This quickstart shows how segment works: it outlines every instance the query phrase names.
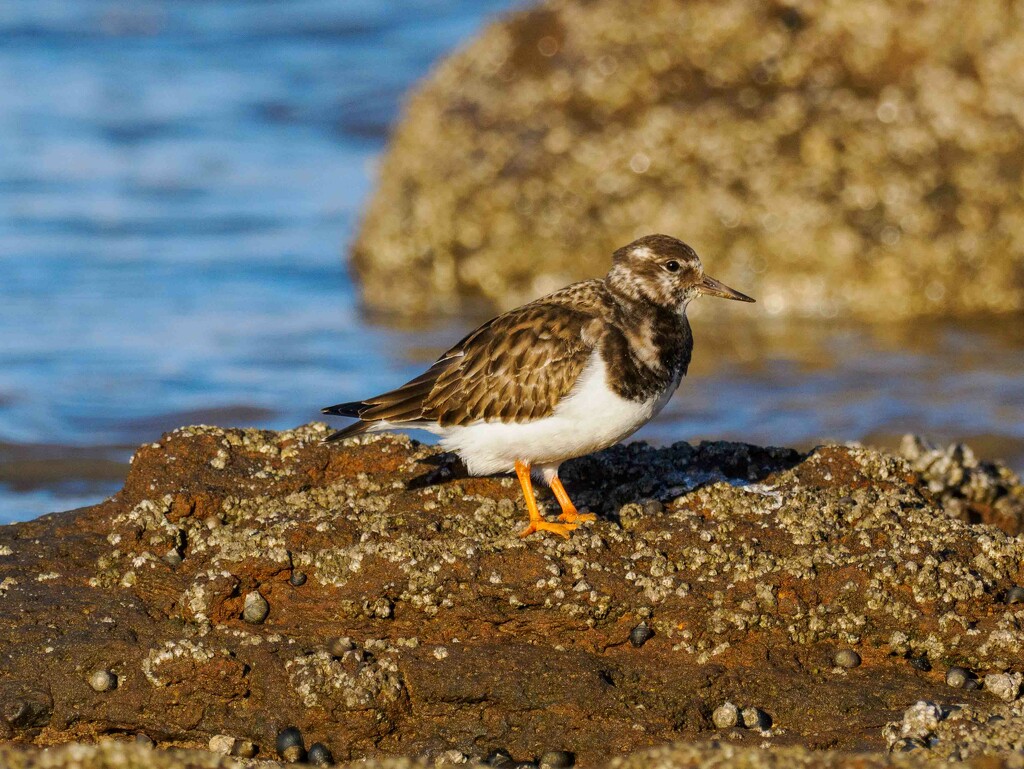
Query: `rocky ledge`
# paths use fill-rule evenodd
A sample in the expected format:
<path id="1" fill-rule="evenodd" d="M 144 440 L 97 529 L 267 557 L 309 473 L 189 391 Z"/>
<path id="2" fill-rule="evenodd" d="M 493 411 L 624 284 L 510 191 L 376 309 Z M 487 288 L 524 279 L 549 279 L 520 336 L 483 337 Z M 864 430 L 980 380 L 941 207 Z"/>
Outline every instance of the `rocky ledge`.
<path id="1" fill-rule="evenodd" d="M 908 439 L 900 456 L 833 444 L 808 452 L 725 443 L 621 446 L 565 465 L 564 479 L 575 500 L 600 515 L 569 538 L 516 536 L 527 515 L 512 478 L 465 478 L 450 457 L 400 436 L 367 437 L 326 446 L 324 424 L 279 433 L 198 427 L 180 429 L 137 451 L 124 490 L 100 505 L 0 529 L 0 731 L 0 761 L 9 766 L 226 766 L 279 758 L 275 743 L 284 727 L 297 727 L 306 748 L 319 741 L 337 762 L 372 757 L 391 767 L 473 762 L 503 749 L 515 762 L 540 759 L 589 767 L 748 765 L 908 766 L 955 758 L 1021 765 L 1024 655 L 1024 487 L 1008 469 L 976 461 L 962 446 L 939 450 Z"/>
<path id="2" fill-rule="evenodd" d="M 641 235 L 660 231 L 683 238 L 701 253 L 711 273 L 757 298 L 767 313 L 881 318 L 1024 310 L 1024 25 L 1014 4 L 963 0 L 930 3 L 876 0 L 818 3 L 787 0 L 646 0 L 547 0 L 493 24 L 439 66 L 411 98 L 394 135 L 352 255 L 365 303 L 385 313 L 449 312 L 468 296 L 505 308 L 576 280 L 605 274 L 612 251 Z"/>

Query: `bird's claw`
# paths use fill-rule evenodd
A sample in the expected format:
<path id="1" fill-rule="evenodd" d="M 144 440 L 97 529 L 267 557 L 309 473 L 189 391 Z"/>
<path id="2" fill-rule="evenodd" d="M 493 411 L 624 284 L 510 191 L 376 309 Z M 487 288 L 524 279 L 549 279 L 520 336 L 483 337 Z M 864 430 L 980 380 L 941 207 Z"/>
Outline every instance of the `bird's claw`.
<path id="1" fill-rule="evenodd" d="M 574 509 L 566 509 L 558 516 L 558 520 L 571 524 L 575 524 L 587 522 L 592 522 L 596 520 L 596 515 L 592 513 L 581 513 Z"/>
<path id="2" fill-rule="evenodd" d="M 555 523 L 543 520 L 531 521 L 527 527 L 521 531 L 519 536 L 524 538 L 529 535 L 539 531 L 547 531 L 558 535 L 568 539 L 570 532 L 577 528 L 577 523 Z"/>

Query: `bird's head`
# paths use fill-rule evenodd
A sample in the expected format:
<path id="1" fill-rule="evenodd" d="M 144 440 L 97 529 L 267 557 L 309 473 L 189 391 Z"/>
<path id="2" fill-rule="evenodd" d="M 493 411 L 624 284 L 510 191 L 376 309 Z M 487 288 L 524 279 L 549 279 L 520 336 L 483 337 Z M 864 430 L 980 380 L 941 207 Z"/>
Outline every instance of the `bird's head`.
<path id="1" fill-rule="evenodd" d="M 752 298 L 730 288 L 705 274 L 700 259 L 690 246 L 670 236 L 656 234 L 643 237 L 615 251 L 613 255 L 613 266 L 606 277 L 606 283 L 611 290 L 634 301 L 645 301 L 682 314 L 691 300 L 701 295 L 709 295 L 746 302 L 754 302 Z"/>

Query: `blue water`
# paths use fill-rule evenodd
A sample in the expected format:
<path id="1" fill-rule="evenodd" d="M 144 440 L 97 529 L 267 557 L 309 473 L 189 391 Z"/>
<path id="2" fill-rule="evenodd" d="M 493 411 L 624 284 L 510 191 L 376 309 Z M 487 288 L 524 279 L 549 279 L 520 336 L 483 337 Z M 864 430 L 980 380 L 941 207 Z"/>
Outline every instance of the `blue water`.
<path id="1" fill-rule="evenodd" d="M 283 428 L 317 418 L 320 406 L 390 387 L 409 377 L 476 319 L 418 331 L 387 329 L 362 317 L 343 256 L 372 183 L 372 171 L 406 90 L 439 58 L 513 0 L 294 0 L 173 2 L 4 0 L 0 5 L 0 522 L 92 503 L 117 490 L 131 448 L 181 424 L 198 422 Z M 945 439 L 972 437 L 989 453 L 1024 467 L 1024 385 L 1019 371 L 1024 343 L 1019 317 L 969 325 L 941 324 L 900 332 L 819 323 L 748 322 L 736 307 L 704 309 L 696 320 L 698 344 L 692 376 L 659 421 L 640 435 L 657 441 L 718 437 L 804 446 L 822 438 L 891 440 L 910 429 Z"/>

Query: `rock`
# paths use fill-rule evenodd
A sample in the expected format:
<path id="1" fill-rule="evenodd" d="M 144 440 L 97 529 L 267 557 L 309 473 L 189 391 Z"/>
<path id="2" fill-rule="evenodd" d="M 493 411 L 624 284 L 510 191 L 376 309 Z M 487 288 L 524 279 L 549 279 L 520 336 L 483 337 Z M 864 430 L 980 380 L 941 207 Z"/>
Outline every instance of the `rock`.
<path id="1" fill-rule="evenodd" d="M 176 548 L 172 548 L 163 557 L 164 562 L 173 567 L 181 564 L 183 558 L 180 551 Z"/>
<path id="2" fill-rule="evenodd" d="M 1007 702 L 1013 702 L 1020 694 L 1022 681 L 1024 681 L 1024 674 L 1018 673 L 997 673 L 986 675 L 984 679 L 984 688 L 998 698 Z"/>
<path id="3" fill-rule="evenodd" d="M 604 275 L 612 250 L 651 230 L 681 237 L 702 253 L 710 272 L 757 298 L 768 314 L 857 315 L 869 318 L 1024 309 L 1024 185 L 1024 119 L 1013 106 L 1024 100 L 1024 29 L 1009 6 L 956 0 L 920 6 L 892 0 L 794 5 L 789 2 L 652 0 L 639 18 L 634 5 L 620 0 L 550 0 L 492 25 L 438 67 L 412 97 L 395 131 L 351 258 L 368 305 L 381 312 L 446 312 L 468 297 L 506 308 L 576 279 Z"/>
<path id="4" fill-rule="evenodd" d="M 539 760 L 539 765 L 540 769 L 567 769 L 575 765 L 575 757 L 572 752 L 563 750 L 552 750 L 544 753 Z"/>
<path id="5" fill-rule="evenodd" d="M 256 756 L 258 752 L 258 747 L 250 740 L 240 739 L 242 740 L 235 740 L 231 751 L 231 755 L 243 758 L 252 758 Z"/>
<path id="6" fill-rule="evenodd" d="M 634 647 L 639 648 L 643 646 L 651 638 L 656 634 L 644 623 L 639 623 L 630 633 L 630 642 Z"/>
<path id="7" fill-rule="evenodd" d="M 945 513 L 969 521 L 979 521 L 995 525 L 1010 535 L 1024 533 L 1024 488 L 1019 477 L 1003 465 L 978 460 L 970 448 L 958 443 L 943 447 L 934 445 L 916 436 L 906 435 L 901 442 L 900 453 L 922 477 L 931 492 L 939 496 Z M 1005 594 L 1006 603 L 1019 590 L 1024 601 L 1024 589 L 1012 585 Z"/>
<path id="8" fill-rule="evenodd" d="M 833 658 L 834 664 L 838 667 L 850 669 L 859 667 L 862 661 L 860 656 L 856 651 L 849 649 L 844 649 L 837 652 Z"/>
<path id="9" fill-rule="evenodd" d="M 731 728 L 740 724 L 740 712 L 736 705 L 730 702 L 725 702 L 714 710 L 712 716 L 712 721 L 716 728 L 723 729 Z"/>
<path id="10" fill-rule="evenodd" d="M 510 767 L 515 763 L 511 755 L 507 750 L 499 748 L 492 751 L 484 758 L 484 763 L 489 766 L 503 768 Z"/>
<path id="11" fill-rule="evenodd" d="M 941 706 L 931 702 L 919 701 L 905 711 L 902 720 L 898 725 L 899 737 L 925 740 L 934 733 L 940 723 L 946 715 Z"/>
<path id="12" fill-rule="evenodd" d="M 891 752 L 896 753 L 907 753 L 928 748 L 927 744 L 921 739 L 909 737 L 904 737 L 897 740 L 890 748 Z"/>
<path id="13" fill-rule="evenodd" d="M 1004 603 L 1011 605 L 1019 603 L 1024 603 L 1024 587 L 1015 585 L 1009 589 L 1004 597 Z"/>
<path id="14" fill-rule="evenodd" d="M 972 678 L 970 671 L 962 667 L 954 666 L 948 669 L 945 678 L 946 684 L 952 688 L 963 688 L 968 681 Z"/>
<path id="15" fill-rule="evenodd" d="M 932 668 L 930 662 L 926 656 L 922 655 L 909 656 L 908 660 L 909 664 L 915 669 L 924 672 L 930 672 Z"/>
<path id="16" fill-rule="evenodd" d="M 332 753 L 323 743 L 315 742 L 310 746 L 306 761 L 313 766 L 330 766 L 334 764 L 334 759 Z"/>
<path id="17" fill-rule="evenodd" d="M 743 709 L 741 715 L 742 725 L 748 729 L 757 729 L 762 730 L 771 728 L 772 720 L 770 716 L 758 707 L 751 706 Z"/>
<path id="18" fill-rule="evenodd" d="M 269 604 L 258 591 L 252 591 L 245 596 L 243 607 L 243 617 L 245 621 L 254 624 L 261 624 L 265 620 L 269 613 Z"/>
<path id="19" fill-rule="evenodd" d="M 301 732 L 298 728 L 289 726 L 279 732 L 275 742 L 275 746 L 279 756 L 287 763 L 295 763 L 304 761 L 306 758 L 306 751 L 304 745 L 304 741 Z"/>
<path id="20" fill-rule="evenodd" d="M 355 646 L 350 637 L 337 637 L 330 640 L 328 644 L 328 651 L 334 656 L 340 658 L 349 652 L 355 650 Z"/>
<path id="21" fill-rule="evenodd" d="M 236 742 L 234 738 L 228 735 L 220 735 L 216 735 L 210 738 L 208 745 L 209 751 L 222 755 L 231 755 Z"/>
<path id="22" fill-rule="evenodd" d="M 950 516 L 924 476 L 900 456 L 831 444 L 806 453 L 732 443 L 621 446 L 564 464 L 561 477 L 579 503 L 600 514 L 598 522 L 569 539 L 517 536 L 527 513 L 512 478 L 438 477 L 439 451 L 398 436 L 376 435 L 324 446 L 325 424 L 277 433 L 200 427 L 179 429 L 137 450 L 124 490 L 100 505 L 0 528 L 0 624 L 5 673 L 0 680 L 0 730 L 4 741 L 52 745 L 92 735 L 148 733 L 161 744 L 207 749 L 212 734 L 260 747 L 259 758 L 277 757 L 273 721 L 330 744 L 339 764 L 392 750 L 419 756 L 476 755 L 499 744 L 520 762 L 556 748 L 574 751 L 581 766 L 600 767 L 663 742 L 708 740 L 711 714 L 726 698 L 751 703 L 775 718 L 788 743 L 881 753 L 890 745 L 878 726 L 917 701 L 947 702 L 951 692 L 938 675 L 921 675 L 902 658 L 909 652 L 990 672 L 1021 656 L 1017 619 L 1002 597 L 1021 577 L 1024 542 L 993 527 Z M 990 738 L 999 750 L 1012 750 L 1009 736 L 983 720 L 1017 705 L 965 687 L 955 695 L 976 728 L 949 717 L 938 726 L 942 750 L 979 754 Z M 873 649 L 870 676 L 826 673 L 837 648 Z M 117 660 L 117 692 L 97 697 L 88 686 L 89 671 Z M 256 593 L 275 608 L 270 621 L 254 625 L 242 618 L 246 597 Z M 658 636 L 640 651 L 622 643 L 641 619 Z M 173 568 L 161 558 L 176 543 L 187 543 L 187 558 Z M 757 746 L 764 738 L 757 731 L 731 730 L 728 740 Z M 625 530 L 613 518 L 627 504 L 640 510 Z M 662 499 L 662 512 L 643 515 L 642 501 Z M 288 582 L 296 569 L 310 576 L 300 590 Z M 542 496 L 549 517 L 558 512 L 551 499 Z M 487 733 L 481 735 L 481 707 L 487 712 Z M 210 463 L 226 453 L 223 470 Z"/>
<path id="23" fill-rule="evenodd" d="M 730 744 L 703 743 L 677 743 L 648 748 L 594 764 L 595 769 L 694 769 L 711 766 L 768 767 L 775 769 L 803 769 L 811 766 L 823 769 L 891 769 L 894 765 L 906 769 L 928 769 L 937 765 L 933 751 L 926 750 L 918 743 L 913 751 L 894 760 L 881 754 L 840 752 L 795 746 L 776 747 L 769 750 Z M 238 769 L 240 763 L 235 759 L 203 751 L 178 749 L 154 750 L 123 742 L 105 741 L 94 745 L 76 743 L 43 749 L 24 745 L 0 744 L 0 764 L 9 769 L 188 769 Z M 369 759 L 338 764 L 339 769 L 432 769 L 440 764 L 428 759 Z M 1006 757 L 986 756 L 963 764 L 974 769 L 1020 769 L 1020 758 L 1008 753 Z M 255 769 L 279 769 L 282 765 L 275 761 L 246 762 Z M 482 769 L 483 765 L 469 763 L 467 769 Z"/>
<path id="24" fill-rule="evenodd" d="M 89 679 L 90 686 L 97 692 L 105 692 L 113 690 L 117 687 L 117 676 L 107 669 L 97 670 L 90 674 Z"/>

